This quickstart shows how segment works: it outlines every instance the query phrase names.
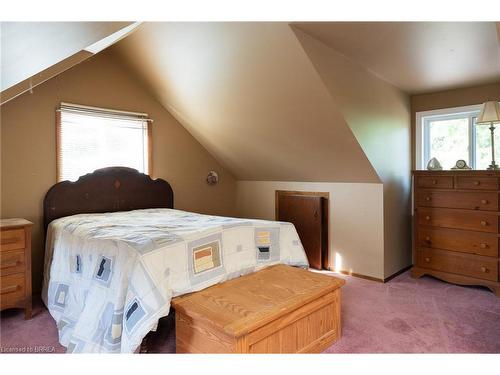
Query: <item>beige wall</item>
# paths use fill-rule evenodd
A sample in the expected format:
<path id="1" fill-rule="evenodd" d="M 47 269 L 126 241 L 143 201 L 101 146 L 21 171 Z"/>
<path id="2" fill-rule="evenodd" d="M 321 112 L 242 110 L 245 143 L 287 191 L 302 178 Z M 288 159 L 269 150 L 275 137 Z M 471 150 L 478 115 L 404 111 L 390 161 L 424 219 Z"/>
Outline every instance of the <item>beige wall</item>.
<path id="1" fill-rule="evenodd" d="M 362 274 L 384 280 L 383 192 L 382 183 L 328 183 L 269 181 L 237 181 L 237 204 L 238 216 L 271 220 L 275 220 L 275 190 L 310 191 L 329 192 L 330 198 L 329 236 L 330 248 L 330 267 L 334 269 Z"/>
<path id="2" fill-rule="evenodd" d="M 412 135 L 416 134 L 415 133 L 416 112 L 440 109 L 472 105 L 481 104 L 489 100 L 496 100 L 500 101 L 500 82 L 491 84 L 451 90 L 425 94 L 415 95 L 411 97 L 411 111 Z M 415 168 L 415 138 L 412 136 L 412 167 Z"/>
<path id="3" fill-rule="evenodd" d="M 174 191 L 175 208 L 193 211 L 225 215 L 234 215 L 235 181 L 214 159 L 140 84 L 133 74 L 108 52 L 103 52 L 35 88 L 33 94 L 26 93 L 0 106 L 1 134 L 1 218 L 23 217 L 34 222 L 33 241 L 33 286 L 35 291 L 40 289 L 43 256 L 42 201 L 47 190 L 56 182 L 55 125 L 55 110 L 61 101 L 80 104 L 148 113 L 153 119 L 153 174 L 170 182 Z M 208 186 L 205 181 L 207 173 L 212 169 L 219 172 L 221 182 L 215 186 Z"/>
<path id="4" fill-rule="evenodd" d="M 317 39 L 294 27 L 297 37 L 331 95 L 333 104 L 342 114 L 381 180 L 384 188 L 384 275 L 388 277 L 411 264 L 410 227 L 410 188 L 411 150 L 410 103 L 409 96 L 400 90 L 377 77 L 356 63 L 348 59 Z"/>

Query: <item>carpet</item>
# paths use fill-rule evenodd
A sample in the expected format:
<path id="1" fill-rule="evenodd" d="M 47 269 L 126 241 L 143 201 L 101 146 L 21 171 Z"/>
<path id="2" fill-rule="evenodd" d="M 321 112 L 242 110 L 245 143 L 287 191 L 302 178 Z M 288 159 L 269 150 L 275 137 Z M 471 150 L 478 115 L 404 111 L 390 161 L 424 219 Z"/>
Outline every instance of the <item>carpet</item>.
<path id="1" fill-rule="evenodd" d="M 342 289 L 342 338 L 326 350 L 325 353 L 500 353 L 500 299 L 488 290 L 478 287 L 465 287 L 449 284 L 427 276 L 419 279 L 411 278 L 408 271 L 385 284 L 344 275 L 334 275 L 346 279 L 346 284 Z M 63 353 L 66 349 L 59 345 L 56 324 L 40 300 L 36 299 L 34 303 L 33 318 L 25 322 L 23 310 L 7 310 L 2 312 L 0 320 L 0 352 L 48 352 Z M 152 335 L 148 344 L 152 353 L 175 353 L 175 340 L 174 333 L 164 327 L 168 323 L 162 323 L 157 333 Z"/>

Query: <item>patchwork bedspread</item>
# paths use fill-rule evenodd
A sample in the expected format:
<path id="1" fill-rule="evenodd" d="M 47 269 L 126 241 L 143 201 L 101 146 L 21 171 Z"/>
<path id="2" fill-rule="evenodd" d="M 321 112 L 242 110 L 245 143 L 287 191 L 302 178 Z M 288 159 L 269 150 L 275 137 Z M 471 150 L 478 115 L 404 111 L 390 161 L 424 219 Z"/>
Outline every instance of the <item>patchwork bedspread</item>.
<path id="1" fill-rule="evenodd" d="M 307 267 L 308 262 L 294 226 L 290 223 L 211 216 L 170 209 L 147 209 L 124 212 L 76 215 L 58 219 L 50 224 L 47 236 L 44 279 L 42 297 L 51 314 L 57 323 L 60 343 L 70 352 L 134 352 L 148 332 L 156 329 L 159 318 L 168 315 L 171 297 L 191 292 L 279 263 Z"/>

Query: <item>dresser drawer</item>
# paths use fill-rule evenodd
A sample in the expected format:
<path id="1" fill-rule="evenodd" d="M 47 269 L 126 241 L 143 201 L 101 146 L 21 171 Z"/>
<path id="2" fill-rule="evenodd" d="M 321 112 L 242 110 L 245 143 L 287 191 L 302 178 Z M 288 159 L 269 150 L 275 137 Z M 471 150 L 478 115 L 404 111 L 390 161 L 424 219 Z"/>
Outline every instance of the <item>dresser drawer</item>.
<path id="1" fill-rule="evenodd" d="M 24 301 L 25 297 L 25 277 L 24 273 L 20 273 L 22 274 L 2 275 L 0 278 L 0 301 L 1 307 L 8 306 L 12 305 L 19 301 Z"/>
<path id="2" fill-rule="evenodd" d="M 486 190 L 498 190 L 499 187 L 498 182 L 498 178 L 494 177 L 482 177 L 460 176 L 456 176 L 456 188 L 461 189 Z"/>
<path id="3" fill-rule="evenodd" d="M 432 188 L 453 188 L 453 177 L 449 176 L 418 176 L 417 179 L 417 187 Z"/>
<path id="4" fill-rule="evenodd" d="M 494 257 L 498 257 L 498 238 L 496 234 L 474 232 L 454 229 L 419 227 L 417 230 L 417 246 L 449 250 L 460 252 L 480 255 Z"/>
<path id="5" fill-rule="evenodd" d="M 24 229 L 12 229 L 8 230 L 2 230 L 0 233 L 0 251 L 5 251 L 9 250 L 22 249 L 25 247 L 25 233 Z"/>
<path id="6" fill-rule="evenodd" d="M 498 281 L 498 260 L 493 258 L 459 253 L 442 250 L 421 248 L 417 252 L 417 265 L 420 267 L 440 271 L 463 275 L 487 280 Z"/>
<path id="7" fill-rule="evenodd" d="M 16 250 L 12 251 L 4 252 L 0 253 L 0 276 L 23 272 L 25 272 L 25 255 L 24 250 Z"/>
<path id="8" fill-rule="evenodd" d="M 479 210 L 498 211 L 498 193 L 494 192 L 469 192 L 447 191 L 428 190 L 422 189 L 417 192 L 417 206 L 450 208 L 469 209 Z"/>
<path id="9" fill-rule="evenodd" d="M 493 233 L 498 233 L 498 215 L 494 213 L 478 211 L 472 211 L 438 208 L 425 208 L 423 207 L 418 209 L 418 224 L 439 227 L 461 229 L 470 230 Z"/>

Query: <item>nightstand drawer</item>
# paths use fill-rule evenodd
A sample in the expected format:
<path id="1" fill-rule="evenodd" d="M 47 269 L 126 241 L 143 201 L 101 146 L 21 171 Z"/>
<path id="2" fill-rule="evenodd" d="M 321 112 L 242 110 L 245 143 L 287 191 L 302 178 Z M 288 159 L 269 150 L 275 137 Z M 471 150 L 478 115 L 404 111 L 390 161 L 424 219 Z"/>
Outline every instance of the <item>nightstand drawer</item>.
<path id="1" fill-rule="evenodd" d="M 429 249 L 419 249 L 417 253 L 417 263 L 419 267 L 432 269 L 434 270 L 464 275 L 481 279 L 496 281 L 498 280 L 498 260 L 493 258 L 480 256 L 457 253 L 443 250 Z"/>
<path id="2" fill-rule="evenodd" d="M 21 229 L 16 229 L 2 230 L 0 234 L 0 251 L 5 251 L 25 248 L 25 231 L 22 227 Z"/>
<path id="3" fill-rule="evenodd" d="M 20 274 L 16 274 L 1 276 L 0 279 L 0 299 L 2 307 L 12 305 L 16 303 L 25 299 L 25 277 L 24 272 Z"/>
<path id="4" fill-rule="evenodd" d="M 25 272 L 25 254 L 24 250 L 16 250 L 12 251 L 4 252 L 0 253 L 0 276 L 13 274 L 16 273 L 20 273 Z"/>
<path id="5" fill-rule="evenodd" d="M 499 187 L 498 178 L 492 177 L 477 177 L 461 176 L 457 176 L 456 181 L 456 188 L 461 189 L 486 190 L 498 190 Z"/>
<path id="6" fill-rule="evenodd" d="M 417 176 L 417 186 L 427 188 L 453 188 L 453 177 L 449 176 Z"/>
<path id="7" fill-rule="evenodd" d="M 27 220 L 19 218 L 13 218 L 11 219 L 0 219 L 0 294 L 0 310 L 11 308 L 24 308 L 25 312 L 25 319 L 31 319 L 32 303 L 31 266 L 31 227 L 34 224 Z"/>

